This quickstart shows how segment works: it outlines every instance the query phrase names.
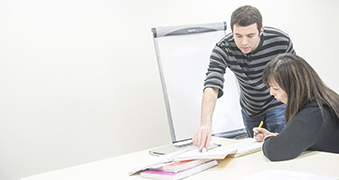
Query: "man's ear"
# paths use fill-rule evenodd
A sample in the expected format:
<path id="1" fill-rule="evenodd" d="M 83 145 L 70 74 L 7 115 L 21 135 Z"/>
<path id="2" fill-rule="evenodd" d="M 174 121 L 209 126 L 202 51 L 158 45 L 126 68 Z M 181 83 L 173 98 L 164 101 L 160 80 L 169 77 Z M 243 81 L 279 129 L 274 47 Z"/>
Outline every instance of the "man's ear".
<path id="1" fill-rule="evenodd" d="M 264 28 L 263 26 L 260 30 L 259 35 L 260 36 L 261 36 L 264 30 Z"/>

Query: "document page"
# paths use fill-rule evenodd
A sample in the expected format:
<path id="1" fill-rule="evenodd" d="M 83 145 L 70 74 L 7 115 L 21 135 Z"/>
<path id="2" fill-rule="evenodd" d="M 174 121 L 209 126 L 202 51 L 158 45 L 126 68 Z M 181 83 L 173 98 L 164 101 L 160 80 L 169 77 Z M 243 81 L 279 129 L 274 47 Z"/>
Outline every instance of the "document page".
<path id="1" fill-rule="evenodd" d="M 298 171 L 288 170 L 266 170 L 258 173 L 253 174 L 240 179 L 238 180 L 320 180 L 318 179 L 325 180 L 339 180 L 339 178 L 337 177 L 323 175 L 319 174 L 307 173 Z"/>

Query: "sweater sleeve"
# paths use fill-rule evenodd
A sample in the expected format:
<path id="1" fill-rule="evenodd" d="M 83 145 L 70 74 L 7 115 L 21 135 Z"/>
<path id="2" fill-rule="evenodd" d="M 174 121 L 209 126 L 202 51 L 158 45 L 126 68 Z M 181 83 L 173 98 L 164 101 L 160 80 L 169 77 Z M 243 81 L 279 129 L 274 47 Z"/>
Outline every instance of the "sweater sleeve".
<path id="1" fill-rule="evenodd" d="M 214 48 L 210 57 L 210 61 L 208 69 L 208 71 L 206 74 L 206 78 L 204 84 L 204 89 L 208 87 L 215 87 L 219 88 L 219 91 L 218 98 L 222 96 L 223 94 L 224 83 L 225 79 L 224 80 L 224 75 L 226 71 L 227 65 L 225 59 L 224 61 L 225 57 L 222 55 L 222 51 L 223 51 L 217 44 Z"/>
<path id="2" fill-rule="evenodd" d="M 319 107 L 313 106 L 311 107 L 306 107 L 299 112 L 279 135 L 266 138 L 263 147 L 263 153 L 269 160 L 274 161 L 279 161 L 292 159 L 296 157 L 313 145 L 322 129 L 323 125 L 322 116 Z"/>

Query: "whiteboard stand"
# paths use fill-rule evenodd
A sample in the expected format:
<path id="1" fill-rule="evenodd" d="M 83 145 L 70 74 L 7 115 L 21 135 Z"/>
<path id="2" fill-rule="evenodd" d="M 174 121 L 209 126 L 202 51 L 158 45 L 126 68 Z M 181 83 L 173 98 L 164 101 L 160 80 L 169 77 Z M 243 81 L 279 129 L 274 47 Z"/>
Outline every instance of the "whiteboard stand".
<path id="1" fill-rule="evenodd" d="M 203 93 L 205 76 L 209 63 L 210 55 L 216 43 L 224 37 L 226 32 L 226 22 L 220 22 L 207 24 L 191 25 L 175 26 L 152 28 L 153 37 L 158 64 L 166 107 L 172 142 L 174 144 L 186 141 L 190 143 L 195 131 L 200 127 L 201 104 Z M 228 68 L 225 75 L 224 96 L 218 99 L 213 116 L 212 125 L 212 132 L 213 136 L 230 137 L 238 136 L 246 132 L 242 119 L 239 101 L 239 89 L 236 78 Z"/>

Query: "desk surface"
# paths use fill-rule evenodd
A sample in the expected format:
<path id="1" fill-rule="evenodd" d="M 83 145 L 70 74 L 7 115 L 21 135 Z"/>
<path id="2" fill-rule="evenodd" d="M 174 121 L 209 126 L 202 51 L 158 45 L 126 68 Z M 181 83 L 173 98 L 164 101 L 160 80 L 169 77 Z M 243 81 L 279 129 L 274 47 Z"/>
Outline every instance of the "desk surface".
<path id="1" fill-rule="evenodd" d="M 295 159 L 286 161 L 274 162 L 269 161 L 263 154 L 262 151 L 236 158 L 231 158 L 227 157 L 223 160 L 219 160 L 218 166 L 184 179 L 223 179 L 227 176 L 227 179 L 237 179 L 243 177 L 268 169 L 279 169 L 303 171 L 304 172 L 322 174 L 339 177 L 338 165 L 339 161 L 339 154 L 328 153 L 313 151 L 306 152 Z M 23 178 L 20 180 L 74 180 L 78 179 L 85 180 L 91 180 L 98 179 L 102 180 L 123 179 L 144 179 L 139 174 L 128 176 L 127 172 L 137 166 L 154 157 L 148 154 L 148 150 L 136 152 L 103 160 L 54 171 L 45 173 Z M 229 143 L 235 140 L 214 137 L 212 141 L 219 143 Z"/>

